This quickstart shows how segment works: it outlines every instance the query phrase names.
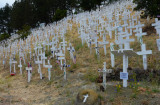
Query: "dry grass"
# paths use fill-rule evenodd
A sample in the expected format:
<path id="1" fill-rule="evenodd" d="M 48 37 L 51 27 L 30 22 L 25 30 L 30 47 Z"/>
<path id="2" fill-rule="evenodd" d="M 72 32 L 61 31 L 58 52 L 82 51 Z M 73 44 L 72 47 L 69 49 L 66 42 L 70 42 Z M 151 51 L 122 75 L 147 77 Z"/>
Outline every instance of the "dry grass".
<path id="1" fill-rule="evenodd" d="M 55 104 L 55 103 L 59 98 L 64 97 L 68 97 L 73 98 L 72 92 L 69 90 L 64 91 L 66 90 L 64 89 L 71 89 L 75 87 L 79 87 L 78 90 L 83 84 L 84 86 L 84 81 L 88 80 L 86 84 L 93 82 L 95 82 L 98 76 L 99 76 L 99 71 L 98 73 L 96 69 L 103 68 L 103 62 L 107 62 L 107 68 L 111 68 L 110 47 L 109 43 L 107 46 L 107 54 L 105 57 L 103 49 L 104 48 L 100 49 L 100 60 L 97 60 L 97 57 L 95 53 L 95 49 L 92 49 L 92 53 L 90 55 L 90 50 L 87 45 L 86 43 L 82 46 L 80 37 L 79 39 L 78 36 L 78 30 L 77 26 L 80 24 L 76 24 L 71 21 L 68 21 L 73 24 L 71 31 L 68 26 L 67 33 L 64 35 L 66 36 L 66 40 L 69 44 L 70 41 L 74 47 L 76 51 L 75 54 L 77 58 L 77 63 L 73 65 L 72 59 L 70 59 L 69 53 L 67 50 L 66 55 L 67 64 L 69 64 L 72 66 L 69 68 L 67 68 L 67 74 L 73 75 L 77 78 L 68 79 L 70 80 L 63 82 L 63 71 L 61 71 L 59 66 L 55 63 L 56 61 L 55 59 L 51 59 L 50 63 L 53 65 L 53 69 L 51 69 L 52 74 L 51 81 L 48 81 L 48 72 L 46 68 L 41 67 L 43 75 L 45 78 L 41 81 L 38 72 L 37 74 L 38 67 L 32 60 L 31 62 L 33 69 L 31 83 L 27 83 L 27 73 L 25 69 L 27 65 L 23 65 L 23 75 L 19 75 L 19 69 L 17 66 L 19 63 L 19 55 L 16 55 L 17 62 L 16 67 L 17 74 L 13 77 L 9 76 L 9 59 L 8 57 L 6 61 L 5 70 L 1 65 L 0 74 L 0 85 L 2 85 L 2 87 L 0 87 L 0 91 L 4 94 L 5 91 L 4 86 L 9 90 L 10 94 L 22 100 L 22 102 L 38 105 L 41 103 L 46 104 Z M 141 19 L 141 23 L 145 23 L 145 28 L 144 26 L 143 31 L 147 32 L 149 36 L 145 36 L 144 35 L 143 40 L 146 45 L 146 49 L 154 51 L 152 55 L 148 55 L 148 68 L 150 69 L 154 69 L 158 70 L 160 67 L 160 54 L 157 48 L 156 39 L 158 39 L 158 36 L 156 36 L 155 31 L 150 26 L 154 19 L 152 19 L 148 24 L 146 20 L 147 19 Z M 129 58 L 129 67 L 136 68 L 143 68 L 142 56 L 136 56 L 138 57 L 133 57 Z M 84 90 L 80 92 L 80 100 L 84 99 L 83 95 L 88 94 L 93 97 L 89 98 L 89 103 L 95 102 L 95 101 L 98 97 L 97 93 L 91 90 Z M 140 44 L 137 40 L 134 33 L 132 37 L 130 37 L 135 39 L 135 42 L 131 43 L 131 48 L 133 48 L 135 52 L 136 51 L 140 51 L 141 49 Z M 118 68 L 122 68 L 122 57 L 115 57 L 115 67 Z M 115 101 L 111 104 L 118 105 L 123 105 L 122 101 L 125 97 L 119 97 L 113 100 Z M 113 30 L 112 34 L 114 38 L 110 39 L 108 33 L 106 33 L 107 37 L 107 41 L 112 42 L 114 42 L 115 37 L 114 39 L 115 34 Z M 79 73 L 82 73 L 83 80 L 79 79 L 81 80 L 76 80 L 78 77 Z M 46 97 L 46 96 L 53 97 L 47 102 L 45 101 Z M 26 64 L 29 60 L 29 55 L 27 55 L 26 60 Z M 33 37 L 32 37 L 32 42 L 33 42 L 37 39 Z M 134 15 L 135 12 L 131 12 L 131 16 Z M 34 47 L 32 44 L 31 49 L 32 47 L 32 52 L 34 52 L 33 47 Z M 79 91 L 75 89 L 74 94 Z M 60 94 L 65 91 L 64 95 L 60 95 Z M 103 16 L 104 20 L 108 18 Z M 52 40 L 53 36 L 51 36 L 50 41 Z M 69 81 L 72 83 L 65 84 Z M 50 54 L 48 51 L 47 55 L 49 56 Z M 102 41 L 102 38 L 100 38 L 99 41 Z M 64 87 L 61 83 L 62 83 L 64 82 Z M 70 73 L 72 71 L 75 73 Z M 120 16 L 121 20 L 122 16 Z M 141 102 L 144 103 L 146 102 Z"/>
<path id="2" fill-rule="evenodd" d="M 78 101 L 83 102 L 84 96 L 84 95 L 88 94 L 89 98 L 88 96 L 87 100 L 85 104 L 89 105 L 93 105 L 97 102 L 98 98 L 98 94 L 94 91 L 90 89 L 85 89 L 87 90 L 81 90 L 78 95 L 77 98 Z"/>

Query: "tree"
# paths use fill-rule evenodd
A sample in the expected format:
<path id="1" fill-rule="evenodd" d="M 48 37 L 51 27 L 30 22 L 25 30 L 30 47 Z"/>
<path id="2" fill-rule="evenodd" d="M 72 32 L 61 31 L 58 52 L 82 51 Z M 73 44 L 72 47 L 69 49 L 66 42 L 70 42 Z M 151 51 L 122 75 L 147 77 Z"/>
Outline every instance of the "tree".
<path id="1" fill-rule="evenodd" d="M 12 8 L 8 5 L 10 4 L 6 4 L 5 7 L 1 8 L 0 11 L 0 33 L 5 33 L 10 34 L 12 31 L 11 25 L 9 24 L 11 24 L 10 15 Z"/>
<path id="2" fill-rule="evenodd" d="M 68 11 L 64 10 L 57 9 L 55 14 L 53 18 L 53 21 L 58 21 L 67 16 L 67 12 Z"/>
<path id="3" fill-rule="evenodd" d="M 81 0 L 80 3 L 80 7 L 85 11 L 91 11 L 92 9 L 96 9 L 95 8 L 94 0 Z"/>
<path id="4" fill-rule="evenodd" d="M 35 17 L 34 10 L 33 12 L 34 8 L 31 0 L 23 0 L 20 2 L 14 2 L 13 7 L 11 14 L 11 21 L 13 29 L 23 29 L 21 28 L 25 25 L 28 25 L 34 27 L 37 22 Z"/>
<path id="5" fill-rule="evenodd" d="M 149 16 L 153 17 L 157 17 L 155 16 L 160 15 L 160 0 L 134 0 L 133 2 L 137 4 L 137 8 L 136 6 L 135 10 L 144 10 L 145 14 L 144 15 L 145 17 L 149 15 Z"/>

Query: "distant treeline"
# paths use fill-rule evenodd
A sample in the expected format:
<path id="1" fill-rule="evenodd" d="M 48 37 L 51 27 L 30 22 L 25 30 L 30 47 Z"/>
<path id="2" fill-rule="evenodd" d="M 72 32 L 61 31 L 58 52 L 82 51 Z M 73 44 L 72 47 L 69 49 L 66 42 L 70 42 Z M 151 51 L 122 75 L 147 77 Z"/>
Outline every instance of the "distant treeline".
<path id="1" fill-rule="evenodd" d="M 54 22 L 59 20 L 67 16 L 68 13 L 70 15 L 74 13 L 71 11 L 75 10 L 74 14 L 76 14 L 80 12 L 95 10 L 95 9 L 100 7 L 102 3 L 107 4 L 118 1 L 123 1 L 121 0 L 16 0 L 12 6 L 10 6 L 7 4 L 2 8 L 0 8 L 0 34 L 4 35 L 3 36 L 7 35 L 8 36 L 1 38 L 8 38 L 13 31 L 14 30 L 25 30 L 29 28 L 27 27 L 33 28 L 39 26 L 39 23 L 44 23 L 46 24 Z M 160 13 L 160 0 L 134 0 L 134 2 L 138 4 L 137 8 L 135 9 L 138 10 L 145 9 L 145 13 L 149 14 L 152 16 L 154 16 Z M 24 29 L 22 29 L 26 27 L 28 28 Z"/>
<path id="2" fill-rule="evenodd" d="M 8 34 L 10 35 L 13 31 L 14 30 L 20 30 L 25 26 L 35 27 L 39 25 L 39 23 L 47 23 L 45 24 L 51 23 L 55 21 L 57 21 L 67 16 L 67 14 L 73 14 L 73 12 L 71 11 L 75 10 L 74 14 L 85 11 L 90 11 L 95 9 L 98 7 L 100 7 L 101 3 L 105 1 L 106 0 L 16 0 L 12 6 L 9 6 L 7 3 L 4 8 L 0 8 L 0 34 Z"/>

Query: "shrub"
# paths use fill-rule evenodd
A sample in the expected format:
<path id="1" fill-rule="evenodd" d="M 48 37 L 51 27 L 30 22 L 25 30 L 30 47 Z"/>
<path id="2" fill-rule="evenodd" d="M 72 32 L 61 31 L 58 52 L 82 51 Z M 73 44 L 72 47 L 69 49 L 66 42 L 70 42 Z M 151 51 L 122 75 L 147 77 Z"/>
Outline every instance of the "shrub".
<path id="1" fill-rule="evenodd" d="M 0 41 L 7 39 L 11 36 L 10 35 L 6 33 L 4 33 L 0 35 Z"/>
<path id="2" fill-rule="evenodd" d="M 58 21 L 67 16 L 67 10 L 65 10 L 57 9 L 53 18 L 53 21 Z"/>
<path id="3" fill-rule="evenodd" d="M 20 29 L 17 33 L 19 35 L 20 35 L 21 40 L 22 39 L 26 39 L 28 35 L 32 34 L 31 33 L 30 28 L 31 30 L 31 27 L 27 25 L 24 25 L 21 31 Z"/>

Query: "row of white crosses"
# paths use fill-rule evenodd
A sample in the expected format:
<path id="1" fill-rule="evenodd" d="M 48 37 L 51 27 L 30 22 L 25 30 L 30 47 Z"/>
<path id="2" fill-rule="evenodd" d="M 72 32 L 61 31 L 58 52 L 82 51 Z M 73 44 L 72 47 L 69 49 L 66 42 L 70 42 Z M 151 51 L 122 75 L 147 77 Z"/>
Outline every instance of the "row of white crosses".
<path id="1" fill-rule="evenodd" d="M 128 38 L 130 37 L 130 34 L 126 33 L 128 32 L 123 32 L 123 29 L 119 29 L 122 30 L 118 32 L 118 38 L 116 41 L 115 39 L 115 43 L 119 45 L 119 50 L 114 50 L 113 44 L 110 45 L 112 45 L 111 49 L 111 53 L 117 56 L 123 56 L 123 72 L 121 72 L 120 78 L 123 79 L 123 87 L 127 87 L 128 74 L 127 70 L 128 66 L 128 57 L 131 56 L 135 56 L 136 54 L 136 52 L 132 51 L 134 50 L 130 48 L 130 42 L 132 42 L 135 40 L 133 39 Z M 123 28 L 122 26 L 121 28 Z M 124 49 L 123 47 L 124 45 Z"/>
<path id="2" fill-rule="evenodd" d="M 131 1 L 121 2 L 121 4 L 113 5 L 108 6 L 110 7 L 106 7 L 100 11 L 96 10 L 97 11 L 92 11 L 91 13 L 87 12 L 76 15 L 73 19 L 77 24 L 77 25 L 80 24 L 80 28 L 78 25 L 78 31 L 82 40 L 82 45 L 86 41 L 91 40 L 89 41 L 90 43 L 92 39 L 92 43 L 95 44 L 96 54 L 98 54 L 98 59 L 99 57 L 99 48 L 103 48 L 98 45 L 103 45 L 104 51 L 105 56 L 106 54 L 106 45 L 109 44 L 106 39 L 106 31 L 108 32 L 110 38 L 114 37 L 113 36 L 112 33 L 120 24 L 119 16 L 123 14 L 124 15 L 123 19 L 124 23 L 122 26 L 125 30 L 125 32 L 119 32 L 116 40 L 120 40 L 115 44 L 119 44 L 120 49 L 116 51 L 113 48 L 111 51 L 111 57 L 112 67 L 114 67 L 115 66 L 114 61 L 114 55 L 112 55 L 116 53 L 118 55 L 123 56 L 123 63 L 124 73 L 128 72 L 126 71 L 128 67 L 128 56 L 132 55 L 132 53 L 135 54 L 132 49 L 130 49 L 129 43 L 134 40 L 129 39 L 129 37 L 132 33 L 132 29 L 134 28 L 134 22 L 132 21 L 138 21 L 134 19 L 132 15 L 132 19 L 133 18 L 130 22 L 130 28 L 127 23 L 128 18 L 131 18 L 130 13 L 131 12 L 126 10 L 127 5 L 131 5 L 133 7 L 132 8 L 136 5 L 132 5 L 133 4 Z M 40 77 L 42 80 L 41 63 L 45 67 L 51 68 L 51 66 L 47 66 L 45 65 L 45 61 L 46 57 L 44 51 L 42 54 L 42 48 L 40 44 L 38 46 L 35 44 L 39 43 L 43 43 L 43 44 L 48 46 L 48 51 L 51 45 L 52 47 L 51 49 L 53 57 L 56 55 L 58 60 L 60 60 L 61 64 L 60 65 L 62 71 L 64 65 L 65 68 L 66 66 L 65 55 L 65 51 L 66 43 L 64 35 L 67 29 L 67 25 L 71 29 L 72 29 L 72 25 L 70 24 L 66 24 L 67 20 L 71 20 L 72 19 L 67 17 L 67 18 L 63 20 L 58 22 L 58 24 L 54 23 L 46 26 L 47 27 L 41 27 L 38 29 L 33 31 L 33 35 L 32 37 L 28 37 L 26 41 L 22 41 L 20 45 L 23 51 L 23 53 L 21 50 L 22 55 L 20 53 L 20 60 L 22 56 L 23 58 L 25 64 L 25 58 L 27 54 L 26 50 L 28 50 L 30 55 L 30 60 L 31 58 L 31 45 L 32 45 L 36 47 L 34 48 L 35 52 L 34 57 L 37 57 L 37 61 L 34 63 L 38 64 L 39 68 L 38 69 L 38 73 L 40 73 Z M 138 25 L 142 25 L 140 24 L 139 23 L 136 28 L 139 31 L 136 31 L 138 36 L 142 34 L 141 27 L 139 26 Z M 57 45 L 58 39 L 60 34 L 64 41 L 60 43 L 58 49 L 58 43 Z M 103 42 L 99 42 L 97 34 L 100 33 L 100 37 L 101 37 L 103 33 Z M 118 13 L 116 17 L 116 20 L 113 19 L 113 15 L 115 11 Z M 51 35 L 54 35 L 54 40 L 53 38 L 51 43 L 49 39 Z M 4 51 L 6 54 L 4 54 L 4 58 L 6 58 L 7 54 L 6 51 Z M 128 33 L 127 29 L 130 29 L 130 33 Z M 96 32 L 92 32 L 93 30 L 97 30 Z M 21 70 L 21 62 L 20 64 L 20 72 Z M 65 74 L 66 74 L 66 70 L 64 70 L 64 74 Z M 31 44 L 31 42 L 36 42 L 33 44 L 34 43 Z M 50 65 L 50 62 L 48 62 L 48 65 Z M 125 87 L 126 85 L 126 80 L 125 82 Z M 107 22 L 104 20 L 107 19 Z M 102 30 L 105 28 L 106 30 Z M 64 79 L 66 76 L 64 75 Z M 117 21 L 117 23 L 114 22 Z M 89 36 L 91 37 L 86 37 Z M 123 47 L 124 44 L 124 49 Z"/>
<path id="3" fill-rule="evenodd" d="M 38 50 L 37 61 L 34 62 L 37 64 L 38 64 L 38 72 L 40 75 L 40 79 L 42 79 L 42 71 L 41 70 L 42 58 L 43 55 L 42 54 L 42 48 L 40 44 L 39 44 L 37 48 Z M 39 59 L 41 56 L 41 60 Z M 39 53 L 40 51 L 41 53 Z"/>
<path id="4" fill-rule="evenodd" d="M 160 22 L 157 17 L 156 19 L 155 17 L 155 23 L 152 24 L 152 26 L 154 26 L 156 30 L 156 32 L 159 36 L 159 39 L 157 39 L 157 45 L 159 52 L 160 50 Z"/>
<path id="5" fill-rule="evenodd" d="M 22 74 L 22 67 L 23 65 L 22 61 L 23 59 L 25 65 L 25 58 L 26 58 L 28 53 L 29 53 L 29 57 L 31 61 L 32 55 L 32 51 L 31 46 L 35 46 L 34 47 L 35 54 L 33 51 L 33 55 L 35 63 L 38 64 L 38 73 L 40 73 L 40 78 L 42 79 L 41 63 L 46 68 L 48 68 L 48 77 L 50 81 L 51 75 L 50 71 L 52 64 L 51 66 L 50 61 L 48 61 L 48 65 L 45 64 L 46 57 L 45 56 L 45 50 L 42 54 L 42 48 L 40 44 L 37 46 L 37 42 L 38 43 L 42 43 L 42 45 L 44 40 L 44 46 L 47 45 L 49 51 L 50 46 L 52 46 L 52 50 L 53 58 L 57 50 L 58 52 L 57 43 L 59 39 L 58 35 L 59 36 L 60 34 L 64 41 L 60 42 L 60 47 L 61 51 L 59 53 L 63 54 L 64 53 L 65 55 L 65 51 L 67 44 L 66 40 L 65 42 L 64 33 L 65 35 L 67 28 L 66 28 L 68 25 L 71 30 L 72 28 L 72 24 L 67 24 L 66 26 L 66 22 L 68 22 L 68 20 L 71 20 L 71 18 L 66 18 L 66 20 L 59 22 L 58 21 L 58 25 L 54 23 L 49 25 L 45 27 L 42 27 L 35 29 L 32 30 L 32 35 L 28 36 L 29 37 L 25 40 L 21 40 L 19 41 L 17 40 L 13 43 L 10 42 L 19 36 L 13 38 L 9 41 L 4 41 L 3 47 L 1 48 L 5 50 L 1 51 L 0 52 L 3 58 L 3 64 L 5 67 L 6 60 L 10 53 L 12 53 L 10 56 L 10 71 L 12 74 L 12 64 L 14 67 L 14 74 L 16 71 L 16 69 L 15 69 L 17 61 L 15 61 L 15 55 L 18 54 L 19 54 L 19 62 L 18 66 L 20 70 L 20 74 Z M 64 60 L 65 56 L 61 56 L 61 55 L 57 58 L 60 60 Z M 10 46 L 10 47 L 4 47 L 6 46 L 4 46 L 7 42 L 9 42 Z M 54 38 L 52 42 L 51 43 L 49 39 L 51 36 Z M 61 68 L 65 67 L 62 62 L 61 64 Z M 26 68 L 27 71 L 31 71 L 31 68 Z M 28 81 L 30 81 L 29 77 L 32 77 L 30 76 L 28 76 Z M 31 72 L 28 72 L 28 75 L 30 75 Z M 20 46 L 18 47 L 12 47 L 14 46 Z M 11 47 L 13 49 L 10 49 L 10 48 Z M 54 35 L 54 37 L 52 36 L 53 35 Z M 56 33 L 55 31 L 56 29 Z M 36 60 L 37 58 L 37 62 Z M 72 50 L 73 52 L 73 49 Z M 71 55 L 71 52 L 70 53 Z"/>
<path id="6" fill-rule="evenodd" d="M 134 35 L 136 35 L 138 40 L 140 41 L 141 45 L 141 51 L 137 52 L 138 55 L 142 55 L 143 57 L 143 66 L 144 70 L 147 70 L 147 56 L 148 54 L 152 54 L 152 50 L 146 50 L 146 46 L 143 42 L 142 36 L 143 37 L 145 35 L 147 35 L 147 33 L 143 33 L 142 30 L 142 26 L 143 28 L 144 24 L 141 24 L 139 20 L 138 25 L 134 26 L 136 27 L 137 30 L 138 28 L 137 34 Z"/>

